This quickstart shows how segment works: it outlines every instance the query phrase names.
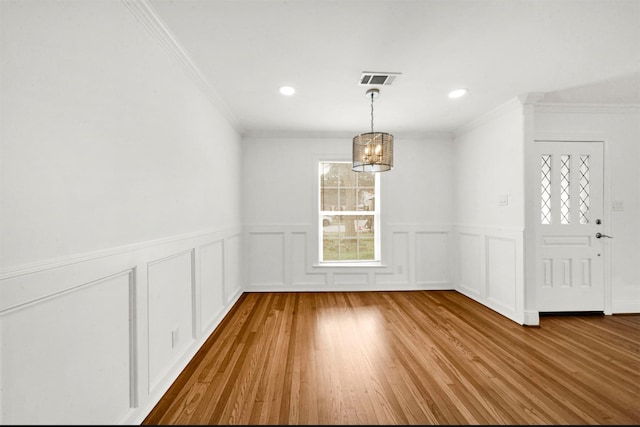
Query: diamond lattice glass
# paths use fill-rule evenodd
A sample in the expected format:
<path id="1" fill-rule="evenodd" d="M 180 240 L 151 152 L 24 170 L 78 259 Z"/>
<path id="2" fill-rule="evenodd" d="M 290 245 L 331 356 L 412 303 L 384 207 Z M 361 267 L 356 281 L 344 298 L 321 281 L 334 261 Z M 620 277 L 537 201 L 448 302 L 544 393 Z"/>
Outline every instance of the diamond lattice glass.
<path id="1" fill-rule="evenodd" d="M 551 224 L 551 155 L 542 155 L 541 158 L 541 224 Z"/>

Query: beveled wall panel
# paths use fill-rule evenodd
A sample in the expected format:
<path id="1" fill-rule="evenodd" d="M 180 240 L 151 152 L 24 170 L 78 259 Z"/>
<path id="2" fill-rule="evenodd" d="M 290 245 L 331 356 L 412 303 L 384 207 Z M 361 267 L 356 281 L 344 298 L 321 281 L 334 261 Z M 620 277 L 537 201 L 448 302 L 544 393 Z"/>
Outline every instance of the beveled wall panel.
<path id="1" fill-rule="evenodd" d="M 21 268 L 0 272 L 0 424 L 139 424 L 204 342 L 241 294 L 240 253 L 240 230 L 236 229 L 202 232 L 82 254 Z"/>
<path id="2" fill-rule="evenodd" d="M 2 424 L 118 424 L 136 403 L 135 362 L 134 321 L 134 270 L 128 270 L 53 294 L 42 296 L 13 309 L 0 312 L 0 329 L 2 333 L 0 387 L 2 391 Z M 92 408 L 92 411 L 75 411 L 79 408 Z M 99 395 L 101 404 L 95 404 Z"/>
<path id="3" fill-rule="evenodd" d="M 219 240 L 200 247 L 200 323 L 201 333 L 209 329 L 217 317 L 224 308 L 224 247 L 223 240 Z"/>
<path id="4" fill-rule="evenodd" d="M 516 285 L 518 281 L 516 275 L 516 252 L 515 241 L 512 239 L 493 237 L 487 237 L 487 298 L 491 300 L 494 304 L 498 304 L 511 311 L 515 311 L 516 307 Z"/>
<path id="5" fill-rule="evenodd" d="M 416 267 L 416 283 L 425 287 L 433 286 L 437 287 L 445 284 L 449 286 L 451 282 L 450 273 L 450 260 L 451 256 L 449 239 L 450 237 L 448 232 L 419 232 L 415 233 Z"/>
<path id="6" fill-rule="evenodd" d="M 524 296 L 523 234 L 522 229 L 510 229 L 466 226 L 456 228 L 454 232 L 456 236 L 456 246 L 454 250 L 456 258 L 455 263 L 457 268 L 455 289 L 460 292 L 520 324 L 525 323 Z M 550 263 L 548 269 L 549 276 L 553 274 Z"/>
<path id="7" fill-rule="evenodd" d="M 352 263 L 318 263 L 317 230 L 311 226 L 268 225 L 247 227 L 245 231 L 245 252 L 248 257 L 246 264 L 247 290 L 253 291 L 300 290 L 316 291 L 440 289 L 452 289 L 450 252 L 450 225 L 397 225 L 387 226 L 382 237 L 382 263 Z"/>
<path id="8" fill-rule="evenodd" d="M 228 308 L 229 304 L 238 297 L 242 290 L 243 286 L 243 281 L 240 274 L 241 270 L 240 266 L 242 261 L 241 247 L 241 239 L 240 235 L 233 235 L 225 239 L 224 248 L 224 261 L 225 273 L 224 300 Z"/>
<path id="9" fill-rule="evenodd" d="M 484 285 L 484 281 L 482 276 L 481 253 L 481 242 L 480 235 L 476 234 L 459 232 L 458 237 L 458 252 L 457 256 L 458 262 L 458 275 L 459 277 L 458 286 L 462 288 L 468 293 L 475 295 L 480 296 Z"/>
<path id="10" fill-rule="evenodd" d="M 148 264 L 148 291 L 149 357 L 149 390 L 152 392 L 165 375 L 165 371 L 174 364 L 194 340 L 195 336 L 194 323 L 194 292 L 193 250 L 187 250 L 153 262 Z"/>
<path id="11" fill-rule="evenodd" d="M 248 257 L 249 263 L 249 282 L 250 286 L 283 286 L 285 283 L 285 259 L 284 255 L 285 241 L 284 232 L 261 232 L 259 233 L 252 233 L 250 237 Z"/>
<path id="12" fill-rule="evenodd" d="M 327 282 L 327 278 L 326 274 L 318 273 L 311 273 L 307 272 L 307 267 L 310 262 L 310 256 L 308 249 L 308 235 L 304 232 L 291 232 L 291 257 L 292 285 L 297 286 L 326 286 Z"/>
<path id="13" fill-rule="evenodd" d="M 391 271 L 382 273 L 375 273 L 375 281 L 376 285 L 385 286 L 408 286 L 410 282 L 410 265 L 412 265 L 410 255 L 410 232 L 395 232 L 391 234 L 391 249 L 390 253 L 391 263 L 394 267 Z"/>

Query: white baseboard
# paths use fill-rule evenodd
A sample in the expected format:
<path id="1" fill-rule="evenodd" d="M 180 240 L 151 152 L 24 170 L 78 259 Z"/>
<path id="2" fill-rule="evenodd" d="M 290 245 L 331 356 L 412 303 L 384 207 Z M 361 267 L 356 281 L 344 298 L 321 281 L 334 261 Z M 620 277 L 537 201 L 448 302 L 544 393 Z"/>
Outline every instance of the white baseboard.
<path id="1" fill-rule="evenodd" d="M 627 314 L 636 313 L 640 314 L 640 301 L 612 301 L 612 314 Z"/>
<path id="2" fill-rule="evenodd" d="M 525 311 L 524 314 L 524 325 L 529 326 L 539 326 L 540 322 L 539 316 L 539 312 L 535 311 Z"/>

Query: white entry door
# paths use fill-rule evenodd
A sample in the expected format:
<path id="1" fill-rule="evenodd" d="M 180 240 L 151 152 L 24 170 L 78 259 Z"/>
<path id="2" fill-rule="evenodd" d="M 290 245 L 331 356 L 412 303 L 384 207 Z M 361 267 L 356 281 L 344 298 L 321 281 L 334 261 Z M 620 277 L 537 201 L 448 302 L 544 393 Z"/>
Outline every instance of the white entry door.
<path id="1" fill-rule="evenodd" d="M 604 311 L 604 248 L 606 238 L 603 214 L 604 185 L 603 142 L 549 142 L 537 141 L 534 145 L 537 164 L 537 189 L 536 254 L 537 302 L 539 312 L 582 311 Z"/>

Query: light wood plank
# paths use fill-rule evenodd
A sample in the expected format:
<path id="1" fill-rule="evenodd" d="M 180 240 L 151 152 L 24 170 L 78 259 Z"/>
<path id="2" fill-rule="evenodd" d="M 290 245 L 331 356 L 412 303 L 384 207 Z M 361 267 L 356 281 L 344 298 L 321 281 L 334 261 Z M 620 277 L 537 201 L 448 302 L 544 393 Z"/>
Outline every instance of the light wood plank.
<path id="1" fill-rule="evenodd" d="M 175 424 L 361 424 L 640 424 L 640 315 L 588 316 L 543 316 L 539 328 L 522 327 L 455 291 L 415 291 L 407 292 L 319 292 L 245 293 L 144 421 L 142 425 Z"/>

